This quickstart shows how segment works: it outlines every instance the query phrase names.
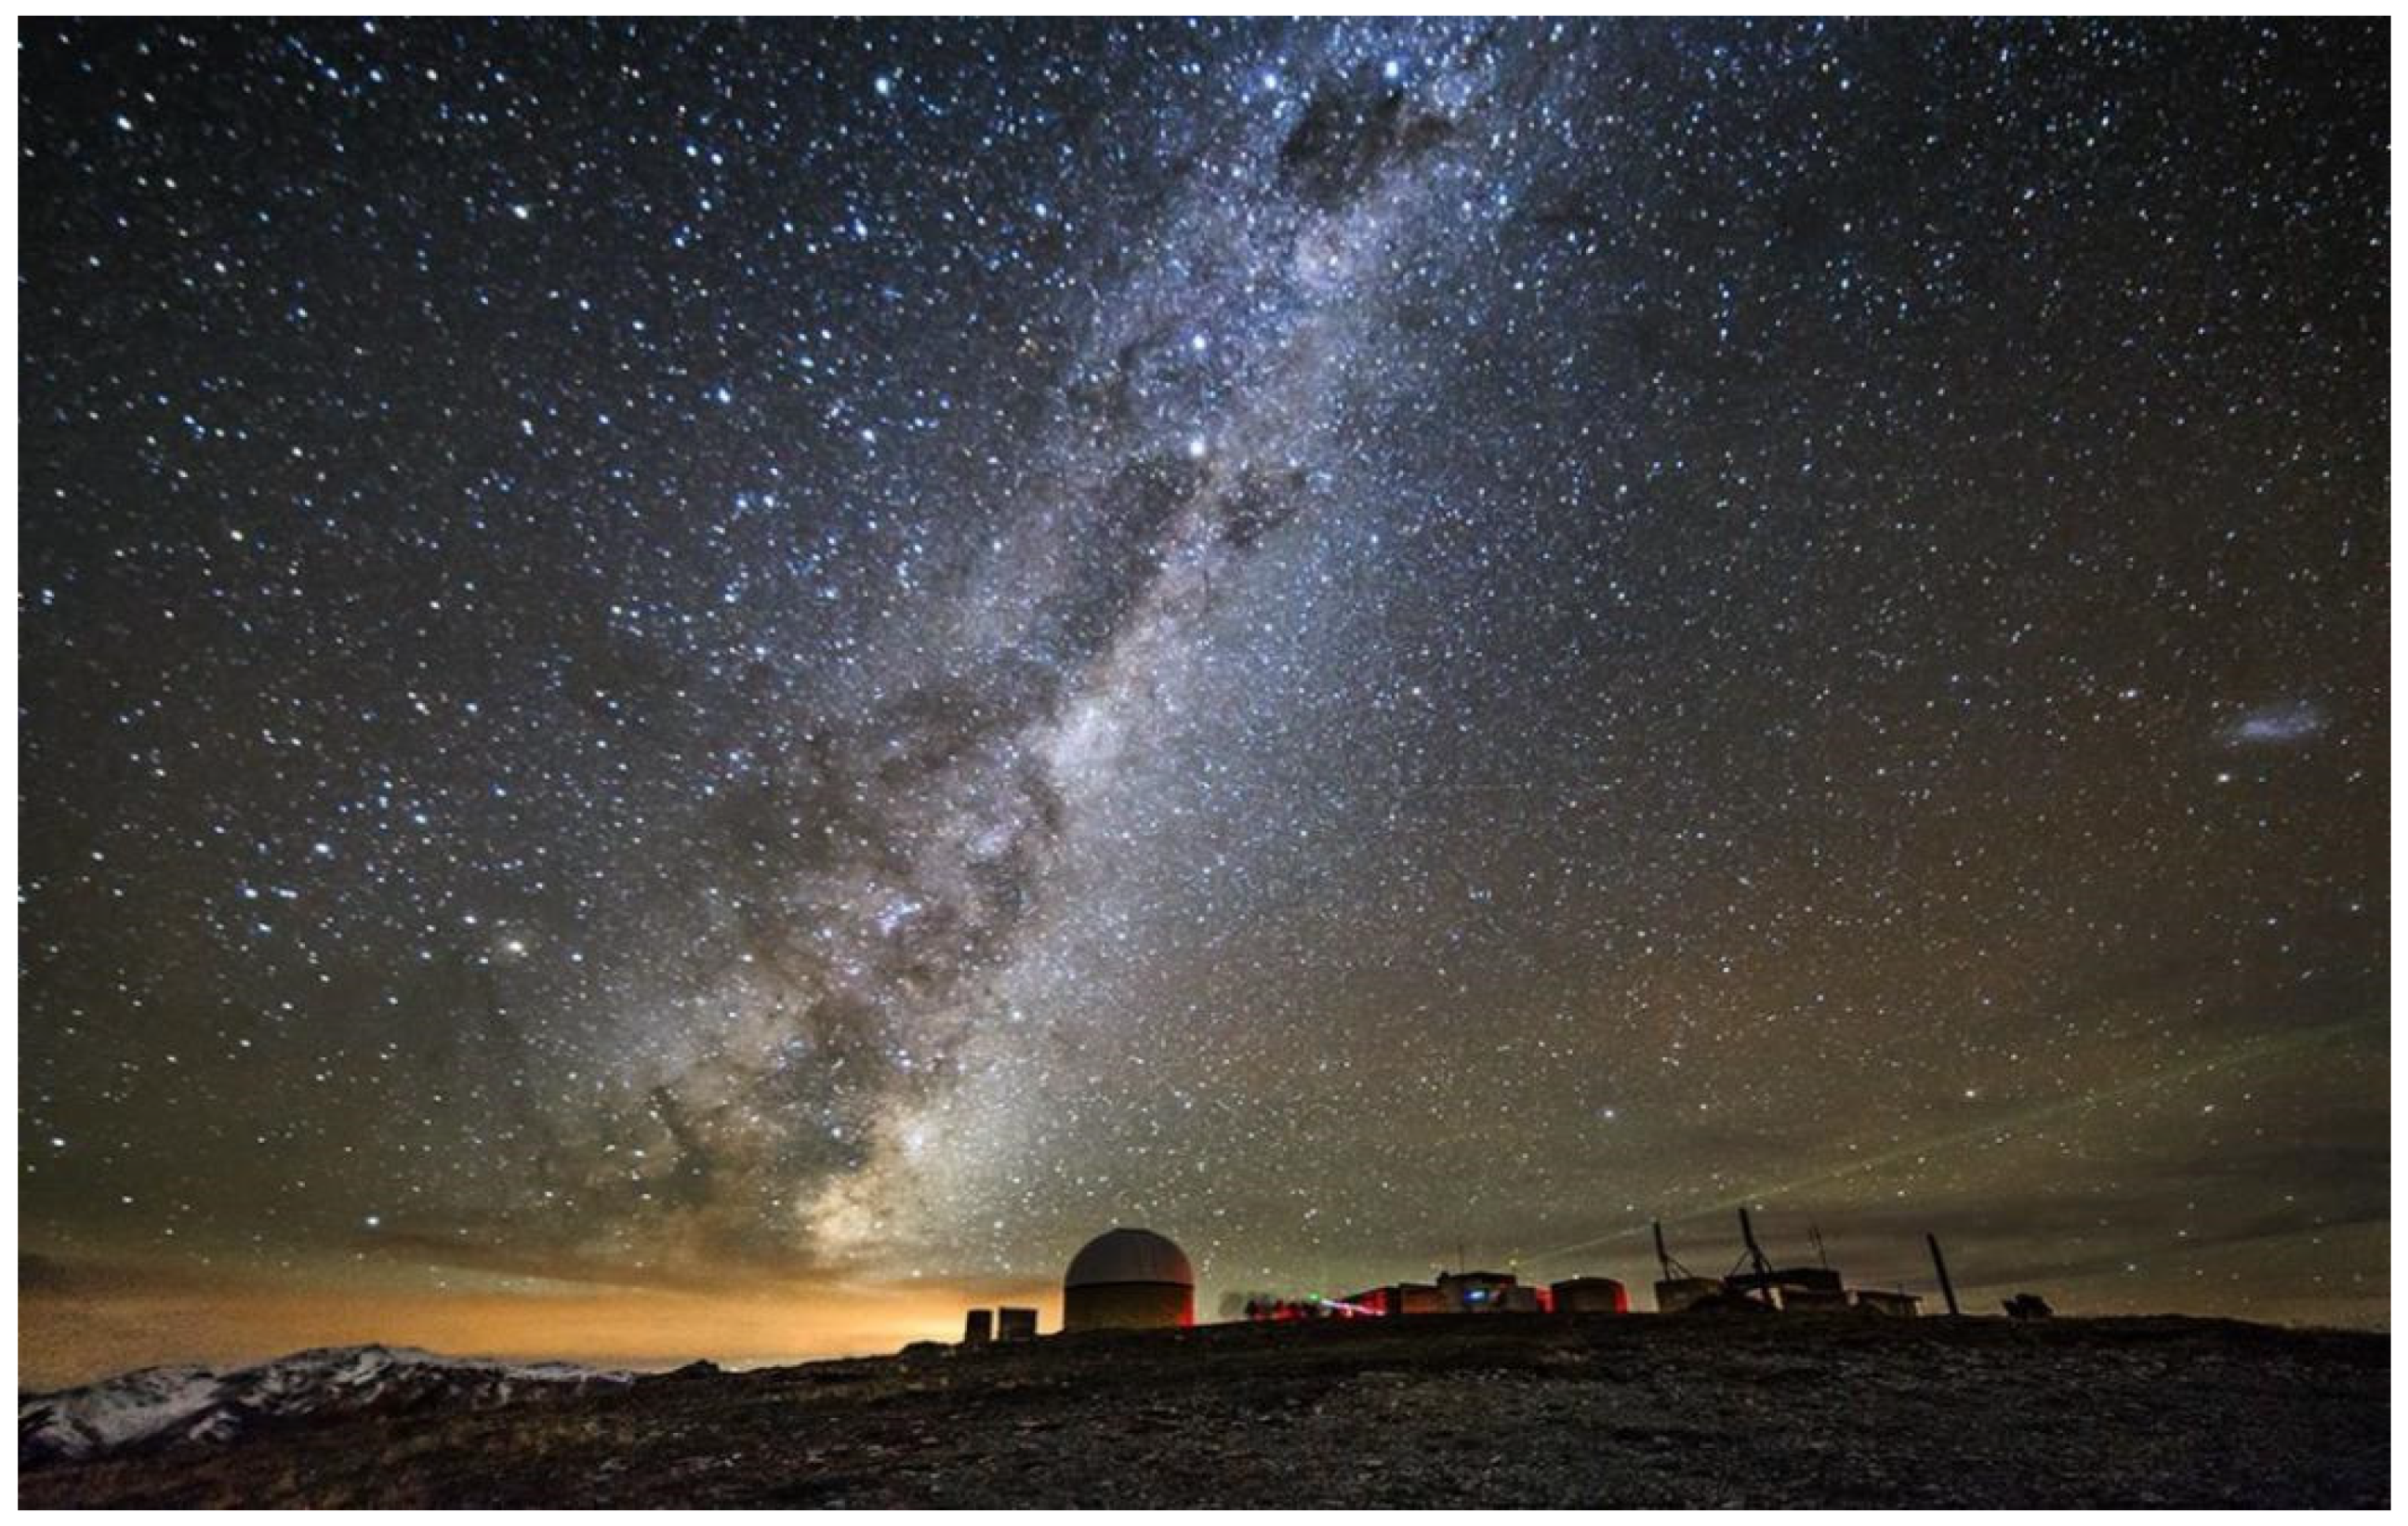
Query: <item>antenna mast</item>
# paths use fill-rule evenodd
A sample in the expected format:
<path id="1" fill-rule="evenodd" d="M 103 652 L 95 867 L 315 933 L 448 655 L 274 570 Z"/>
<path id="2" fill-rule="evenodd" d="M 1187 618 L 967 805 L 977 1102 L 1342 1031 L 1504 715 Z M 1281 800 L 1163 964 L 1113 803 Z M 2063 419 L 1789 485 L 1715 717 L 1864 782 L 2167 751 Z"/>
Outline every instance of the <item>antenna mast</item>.
<path id="1" fill-rule="evenodd" d="M 1670 1281 L 1690 1276 L 1688 1269 L 1669 1253 L 1660 1220 L 1653 1222 L 1654 1242 L 1663 1281 Z"/>

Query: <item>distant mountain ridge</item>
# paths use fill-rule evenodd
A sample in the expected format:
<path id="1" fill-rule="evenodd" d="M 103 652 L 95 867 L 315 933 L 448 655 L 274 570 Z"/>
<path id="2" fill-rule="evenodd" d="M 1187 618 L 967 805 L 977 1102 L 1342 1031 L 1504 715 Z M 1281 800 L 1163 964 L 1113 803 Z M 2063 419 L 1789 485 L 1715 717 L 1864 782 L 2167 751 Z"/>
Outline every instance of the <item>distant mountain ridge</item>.
<path id="1" fill-rule="evenodd" d="M 479 1408 L 506 1404 L 533 1393 L 556 1393 L 627 1384 L 634 1375 L 560 1362 L 512 1363 L 489 1359 L 447 1357 L 417 1348 L 373 1345 L 306 1350 L 229 1372 L 195 1365 L 140 1369 L 79 1388 L 20 1396 L 20 1467 L 129 1450 L 210 1445 L 229 1441 L 265 1421 L 423 1405 Z"/>

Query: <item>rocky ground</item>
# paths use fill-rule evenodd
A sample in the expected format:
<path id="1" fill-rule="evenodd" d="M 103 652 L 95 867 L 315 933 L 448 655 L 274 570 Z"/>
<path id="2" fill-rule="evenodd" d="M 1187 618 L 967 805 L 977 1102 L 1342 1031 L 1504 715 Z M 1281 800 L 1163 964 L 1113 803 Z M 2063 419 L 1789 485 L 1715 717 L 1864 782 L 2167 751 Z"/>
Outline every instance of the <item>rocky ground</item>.
<path id="1" fill-rule="evenodd" d="M 23 1505 L 630 1506 L 1407 1506 L 2387 1505 L 2388 1338 L 2186 1319 L 1889 1321 L 1852 1317 L 1499 1317 L 1090 1334 L 981 1349 L 916 1348 L 900 1356 L 732 1374 L 662 1375 L 611 1389 L 539 1396 L 492 1410 L 418 1407 L 263 1429 L 219 1445 L 23 1468 Z"/>

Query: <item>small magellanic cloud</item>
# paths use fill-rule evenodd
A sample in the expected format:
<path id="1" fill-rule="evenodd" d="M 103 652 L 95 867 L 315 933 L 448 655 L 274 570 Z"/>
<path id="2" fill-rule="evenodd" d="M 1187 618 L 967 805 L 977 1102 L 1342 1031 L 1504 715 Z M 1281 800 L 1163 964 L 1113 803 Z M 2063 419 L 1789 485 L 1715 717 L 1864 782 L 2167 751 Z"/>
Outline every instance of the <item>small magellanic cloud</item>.
<path id="1" fill-rule="evenodd" d="M 2318 736 L 2326 727 L 2326 717 L 2316 706 L 2307 701 L 2294 701 L 2258 707 L 2245 713 L 2226 730 L 2227 742 L 2236 746 L 2298 744 Z"/>

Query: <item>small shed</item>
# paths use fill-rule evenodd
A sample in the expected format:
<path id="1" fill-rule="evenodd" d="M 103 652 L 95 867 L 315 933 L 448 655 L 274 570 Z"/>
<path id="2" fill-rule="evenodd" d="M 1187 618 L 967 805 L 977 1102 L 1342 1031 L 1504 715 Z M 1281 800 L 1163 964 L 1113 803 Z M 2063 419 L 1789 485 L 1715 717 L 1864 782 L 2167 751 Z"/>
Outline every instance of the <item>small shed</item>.
<path id="1" fill-rule="evenodd" d="M 1603 1276 L 1583 1275 L 1555 1282 L 1551 1286 L 1554 1312 L 1560 1314 L 1626 1314 L 1630 1311 L 1627 1287 L 1618 1280 Z"/>

